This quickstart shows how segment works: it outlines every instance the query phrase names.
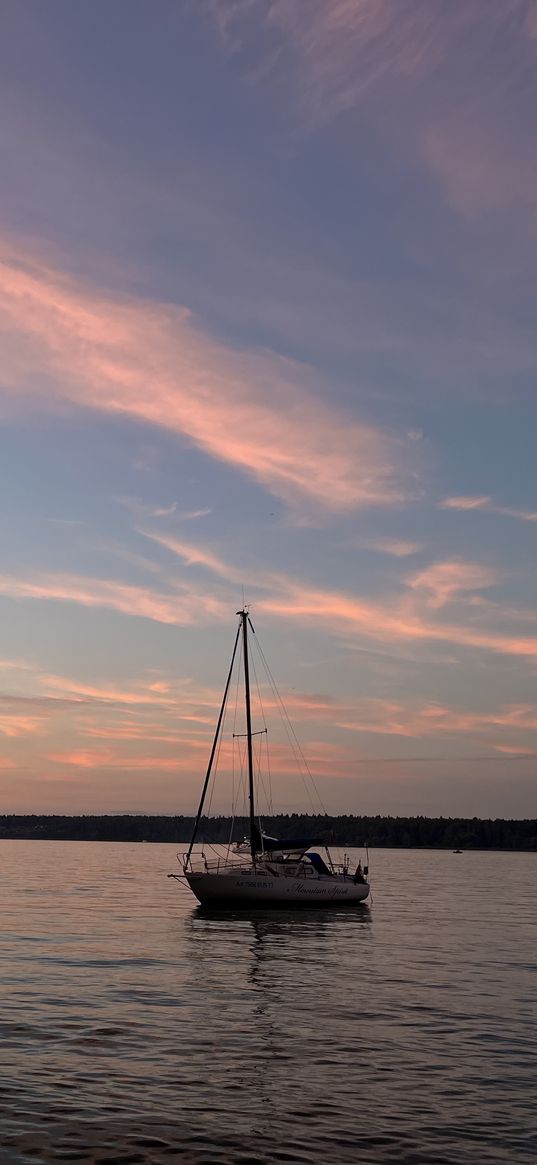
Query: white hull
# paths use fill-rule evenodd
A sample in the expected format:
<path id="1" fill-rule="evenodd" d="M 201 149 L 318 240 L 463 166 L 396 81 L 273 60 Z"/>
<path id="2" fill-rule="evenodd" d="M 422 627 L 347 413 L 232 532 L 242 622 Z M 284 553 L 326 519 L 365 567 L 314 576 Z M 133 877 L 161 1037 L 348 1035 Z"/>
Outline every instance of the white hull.
<path id="1" fill-rule="evenodd" d="M 230 871 L 212 872 L 187 872 L 186 878 L 193 893 L 201 904 L 214 906 L 231 904 L 286 905 L 356 904 L 364 901 L 369 895 L 369 884 L 365 882 L 355 882 L 350 878 L 339 875 L 315 878 L 309 877 L 275 876 L 263 871 L 239 871 L 235 872 Z"/>

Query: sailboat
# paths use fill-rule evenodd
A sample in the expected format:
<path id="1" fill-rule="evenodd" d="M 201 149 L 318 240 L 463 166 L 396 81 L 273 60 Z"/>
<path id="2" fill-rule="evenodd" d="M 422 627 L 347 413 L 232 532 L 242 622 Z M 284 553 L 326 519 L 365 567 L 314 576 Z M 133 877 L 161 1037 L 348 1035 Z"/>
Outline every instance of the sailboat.
<path id="1" fill-rule="evenodd" d="M 182 874 L 170 876 L 186 882 L 199 902 L 212 907 L 229 906 L 280 906 L 352 904 L 363 902 L 369 896 L 368 867 L 360 865 L 351 873 L 348 860 L 334 864 L 326 841 L 318 837 L 273 838 L 265 834 L 257 817 L 250 682 L 249 631 L 254 632 L 247 606 L 237 613 L 239 621 L 229 670 L 192 836 L 187 853 L 181 858 Z M 208 859 L 204 853 L 194 852 L 219 743 L 238 648 L 241 641 L 243 661 L 249 820 L 249 836 L 224 855 Z"/>

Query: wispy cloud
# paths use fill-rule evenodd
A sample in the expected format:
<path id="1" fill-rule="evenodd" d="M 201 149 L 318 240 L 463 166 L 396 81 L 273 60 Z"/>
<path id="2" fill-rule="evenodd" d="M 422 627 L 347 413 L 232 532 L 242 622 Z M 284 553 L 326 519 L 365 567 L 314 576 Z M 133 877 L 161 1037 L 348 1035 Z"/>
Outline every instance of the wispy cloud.
<path id="1" fill-rule="evenodd" d="M 434 564 L 406 580 L 404 586 L 381 602 L 349 593 L 309 585 L 285 574 L 256 571 L 250 575 L 250 584 L 256 591 L 255 610 L 320 628 L 332 634 L 349 634 L 359 642 L 416 643 L 440 642 L 531 659 L 537 658 L 537 638 L 498 630 L 502 623 L 512 621 L 513 611 L 493 605 L 493 611 L 478 592 L 493 585 L 499 577 L 493 569 L 473 563 L 450 561 Z M 45 574 L 33 579 L 0 575 L 0 593 L 19 599 L 50 600 L 76 603 L 91 608 L 111 609 L 128 616 L 146 618 L 162 623 L 178 625 L 198 625 L 200 621 L 229 619 L 230 600 L 177 580 L 171 593 L 114 581 L 73 576 Z M 155 539 L 184 561 L 208 570 L 224 582 L 236 582 L 236 569 L 212 551 L 159 534 Z M 487 629 L 470 621 L 466 625 L 435 619 L 435 612 L 464 598 L 464 617 L 476 611 L 494 616 L 494 628 Z M 526 615 L 530 623 L 536 616 L 530 610 Z"/>
<path id="2" fill-rule="evenodd" d="M 527 0 L 506 0 L 495 6 L 484 0 L 469 4 L 434 5 L 426 0 L 208 0 L 230 51 L 247 48 L 255 54 L 259 29 L 264 26 L 268 47 L 255 75 L 265 82 L 267 78 L 281 90 L 286 81 L 305 125 L 319 125 L 348 111 L 356 111 L 398 142 L 403 132 L 415 157 L 435 176 L 452 208 L 477 219 L 483 213 L 514 210 L 525 214 L 530 224 L 535 212 L 537 153 L 526 111 L 535 104 L 537 46 L 533 5 Z M 498 69 L 498 45 L 504 48 L 503 68 Z"/>
<path id="3" fill-rule="evenodd" d="M 524 132 L 524 104 L 534 102 L 536 94 L 534 73 L 536 58 L 534 50 L 525 35 L 511 35 L 516 28 L 516 21 L 504 23 L 501 18 L 492 22 L 500 32 L 502 26 L 513 55 L 510 63 L 505 57 L 508 73 L 503 75 L 501 85 L 490 66 L 494 60 L 493 52 L 488 63 L 483 52 L 475 48 L 474 61 L 482 70 L 479 80 L 470 78 L 467 59 L 468 79 L 468 94 L 465 102 L 451 102 L 449 108 L 436 111 L 424 127 L 422 137 L 423 156 L 442 185 L 451 206 L 476 222 L 483 215 L 516 210 L 522 219 L 530 223 L 535 211 L 535 184 L 537 177 L 537 154 L 531 133 Z M 485 3 L 481 9 L 482 29 L 491 7 Z"/>
<path id="4" fill-rule="evenodd" d="M 173 684 L 170 679 L 155 679 L 151 672 L 123 684 L 108 682 L 90 682 L 49 672 L 36 665 L 23 661 L 0 661 L 0 671 L 5 683 L 18 690 L 0 693 L 0 713 L 20 711 L 22 715 L 31 714 L 45 715 L 72 709 L 76 711 L 89 706 L 119 708 L 124 712 L 124 705 L 132 709 L 142 707 L 177 708 L 178 694 L 182 693 L 182 702 L 207 701 L 213 698 L 210 689 L 197 689 L 194 693 L 188 681 Z"/>
<path id="5" fill-rule="evenodd" d="M 256 600 L 256 608 L 305 624 L 350 634 L 360 639 L 379 641 L 390 644 L 404 642 L 424 643 L 438 641 L 465 648 L 471 648 L 537 660 L 537 638 L 518 636 L 473 626 L 435 621 L 431 618 L 430 602 L 425 591 L 425 604 L 417 598 L 415 602 L 409 602 L 412 592 L 394 596 L 382 603 L 369 601 L 347 593 L 311 587 L 289 580 L 286 590 Z M 430 594 L 434 602 L 439 596 L 434 590 Z M 497 625 L 499 612 L 494 611 Z"/>
<path id="6" fill-rule="evenodd" d="M 202 566 L 219 577 L 235 582 L 242 577 L 241 573 L 234 567 L 208 548 L 203 548 L 169 534 L 161 533 L 140 528 L 136 531 L 169 551 L 174 555 L 178 557 L 188 566 Z"/>
<path id="7" fill-rule="evenodd" d="M 462 495 L 460 496 L 446 497 L 439 502 L 439 507 L 443 509 L 448 509 L 466 511 L 488 508 L 492 501 L 490 497 L 486 495 Z"/>
<path id="8" fill-rule="evenodd" d="M 178 521 L 191 521 L 208 515 L 212 512 L 210 507 L 196 508 L 188 510 L 179 510 L 177 502 L 173 502 L 168 505 L 156 505 L 137 497 L 119 496 L 115 500 L 138 518 L 160 518 L 172 517 Z"/>
<path id="9" fill-rule="evenodd" d="M 406 581 L 413 590 L 424 593 L 426 605 L 432 608 L 440 608 L 469 592 L 478 592 L 482 589 L 492 586 L 498 581 L 497 572 L 491 569 L 478 564 L 460 561 L 445 561 L 432 564 Z"/>
<path id="10" fill-rule="evenodd" d="M 41 715 L 27 715 L 21 710 L 8 713 L 0 711 L 0 734 L 6 737 L 13 738 L 34 734 L 40 731 L 43 725 L 44 717 Z"/>
<path id="11" fill-rule="evenodd" d="M 46 757 L 49 761 L 74 769 L 118 769 L 132 771 L 157 771 L 178 772 L 182 769 L 192 770 L 192 756 L 178 758 L 174 756 L 147 756 L 136 753 L 128 754 L 121 754 L 112 749 L 81 749 L 51 753 Z"/>
<path id="12" fill-rule="evenodd" d="M 537 522 L 537 511 L 527 509 L 520 507 L 512 507 L 499 504 L 491 497 L 486 495 L 468 496 L 467 495 L 446 497 L 439 502 L 439 507 L 446 510 L 465 511 L 482 510 L 497 514 L 514 518 L 526 522 Z"/>
<path id="13" fill-rule="evenodd" d="M 41 682 L 48 690 L 57 691 L 82 703 L 88 702 L 116 706 L 127 705 L 131 707 L 156 705 L 160 707 L 171 702 L 168 685 L 164 690 L 159 686 L 150 683 L 125 685 L 102 684 L 83 682 L 72 678 L 53 675 L 44 675 L 40 677 Z"/>
<path id="14" fill-rule="evenodd" d="M 209 6 L 231 51 L 242 46 L 256 28 L 263 23 L 277 41 L 277 51 L 267 53 L 260 76 L 279 74 L 284 70 L 293 73 L 298 99 L 306 117 L 323 122 L 342 112 L 362 104 L 388 80 L 399 78 L 403 84 L 428 75 L 441 57 L 444 47 L 438 25 L 458 28 L 465 24 L 463 10 L 450 21 L 442 21 L 437 12 L 432 13 L 429 5 L 409 0 L 306 0 L 227 0 L 209 0 Z"/>
<path id="15" fill-rule="evenodd" d="M 176 748 L 168 755 L 159 753 L 141 754 L 137 751 L 121 751 L 113 747 L 84 747 L 48 752 L 46 760 L 54 764 L 58 764 L 72 771 L 88 769 L 121 770 L 134 773 L 148 771 L 192 774 L 197 773 L 203 768 L 207 752 L 206 740 L 187 740 L 183 738 L 183 746 L 179 753 Z M 306 750 L 308 767 L 313 776 L 324 776 L 331 771 L 343 776 L 350 776 L 352 771 L 352 750 L 344 744 L 314 740 L 309 742 Z M 271 749 L 271 773 L 273 777 L 279 775 L 288 776 L 296 767 L 289 747 L 275 742 Z M 226 741 L 222 745 L 219 755 L 219 773 L 229 777 L 237 763 L 237 750 L 240 744 Z"/>
<path id="16" fill-rule="evenodd" d="M 379 538 L 368 541 L 354 541 L 354 545 L 368 549 L 397 558 L 409 557 L 419 552 L 422 548 L 422 544 L 406 539 L 388 539 Z"/>
<path id="17" fill-rule="evenodd" d="M 494 710 L 485 712 L 454 708 L 440 703 L 378 699 L 373 698 L 359 701 L 348 707 L 349 717 L 343 722 L 339 709 L 339 726 L 360 733 L 420 738 L 448 735 L 469 734 L 481 739 L 483 733 L 502 729 L 508 732 L 525 733 L 537 733 L 537 706 L 526 704 L 505 704 Z M 511 746 L 505 745 L 505 752 Z"/>
<path id="18" fill-rule="evenodd" d="M 221 618 L 225 609 L 221 601 L 208 594 L 171 594 L 120 582 L 82 577 L 74 575 L 43 574 L 33 580 L 0 575 L 0 594 L 17 599 L 51 600 L 74 603 L 85 607 L 109 609 L 126 615 L 150 619 L 156 622 L 179 625 L 196 624 L 202 617 Z"/>
<path id="19" fill-rule="evenodd" d="M 176 513 L 178 503 L 174 502 L 167 506 L 155 506 L 151 508 L 149 512 L 151 517 L 168 517 Z"/>
<path id="20" fill-rule="evenodd" d="M 27 256 L 7 253 L 0 267 L 0 309 L 4 323 L 4 348 L 2 380 L 19 398 L 45 384 L 40 400 L 42 408 L 63 400 L 114 415 L 122 414 L 183 434 L 206 453 L 245 472 L 286 501 L 335 510 L 396 503 L 404 497 L 403 445 L 369 424 L 346 417 L 329 408 L 306 385 L 312 374 L 290 361 L 268 354 L 240 354 L 208 337 L 186 309 L 144 301 L 122 299 L 80 286 L 60 273 L 31 262 Z"/>
<path id="21" fill-rule="evenodd" d="M 522 746 L 514 746 L 498 744 L 494 744 L 493 746 L 495 750 L 503 754 L 514 757 L 527 758 L 533 758 L 537 759 L 537 752 L 529 748 Z"/>
<path id="22" fill-rule="evenodd" d="M 192 521 L 207 516 L 212 513 L 211 506 L 183 511 L 177 511 L 176 516 L 177 520 L 182 521 Z"/>
<path id="23" fill-rule="evenodd" d="M 532 511 L 517 507 L 497 506 L 494 512 L 526 522 L 537 522 L 537 511 Z"/>
<path id="24" fill-rule="evenodd" d="M 73 769 L 103 769 L 107 767 L 137 771 L 159 770 L 192 773 L 199 770 L 207 753 L 222 693 L 174 676 L 163 678 L 149 672 L 129 682 L 90 682 L 46 672 L 37 667 L 27 669 L 25 683 L 33 689 L 32 694 L 0 694 L 0 737 L 5 737 L 5 751 L 12 749 L 18 761 L 26 748 L 33 764 L 37 748 L 45 761 Z"/>
<path id="25" fill-rule="evenodd" d="M 184 749 L 186 744 L 184 735 L 179 732 L 164 732 L 162 725 L 148 725 L 145 721 L 139 724 L 135 724 L 131 722 L 106 726 L 90 726 L 86 728 L 85 733 L 89 738 L 104 740 L 142 741 L 154 743 L 161 743 L 172 744 L 178 749 Z"/>

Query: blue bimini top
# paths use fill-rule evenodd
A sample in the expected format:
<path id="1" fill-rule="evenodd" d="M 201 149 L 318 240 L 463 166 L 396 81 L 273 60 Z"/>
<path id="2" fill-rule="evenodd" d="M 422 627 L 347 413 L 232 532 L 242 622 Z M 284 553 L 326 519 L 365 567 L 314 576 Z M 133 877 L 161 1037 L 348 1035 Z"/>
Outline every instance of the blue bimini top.
<path id="1" fill-rule="evenodd" d="M 315 853 L 309 853 L 305 855 L 310 861 L 316 871 L 319 875 L 332 876 L 332 874 L 320 854 L 313 852 Z"/>

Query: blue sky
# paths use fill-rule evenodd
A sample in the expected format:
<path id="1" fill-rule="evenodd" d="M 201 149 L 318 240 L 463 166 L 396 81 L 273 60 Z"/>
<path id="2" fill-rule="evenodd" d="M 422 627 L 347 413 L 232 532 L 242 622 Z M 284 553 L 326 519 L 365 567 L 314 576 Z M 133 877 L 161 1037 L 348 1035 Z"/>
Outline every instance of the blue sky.
<path id="1" fill-rule="evenodd" d="M 537 94 L 537 7 L 528 0 L 450 4 L 428 0 L 128 0 L 27 3 L 4 3 L 0 55 L 3 180 L 0 197 L 1 495 L 0 805 L 4 811 L 192 811 L 204 766 L 243 590 L 328 811 L 534 816 L 537 750 L 535 554 L 537 523 L 535 332 L 537 146 L 532 122 Z M 273 775 L 274 808 L 295 810 L 304 804 L 275 727 Z M 232 761 L 223 753 L 223 781 L 213 806 L 225 810 Z"/>

